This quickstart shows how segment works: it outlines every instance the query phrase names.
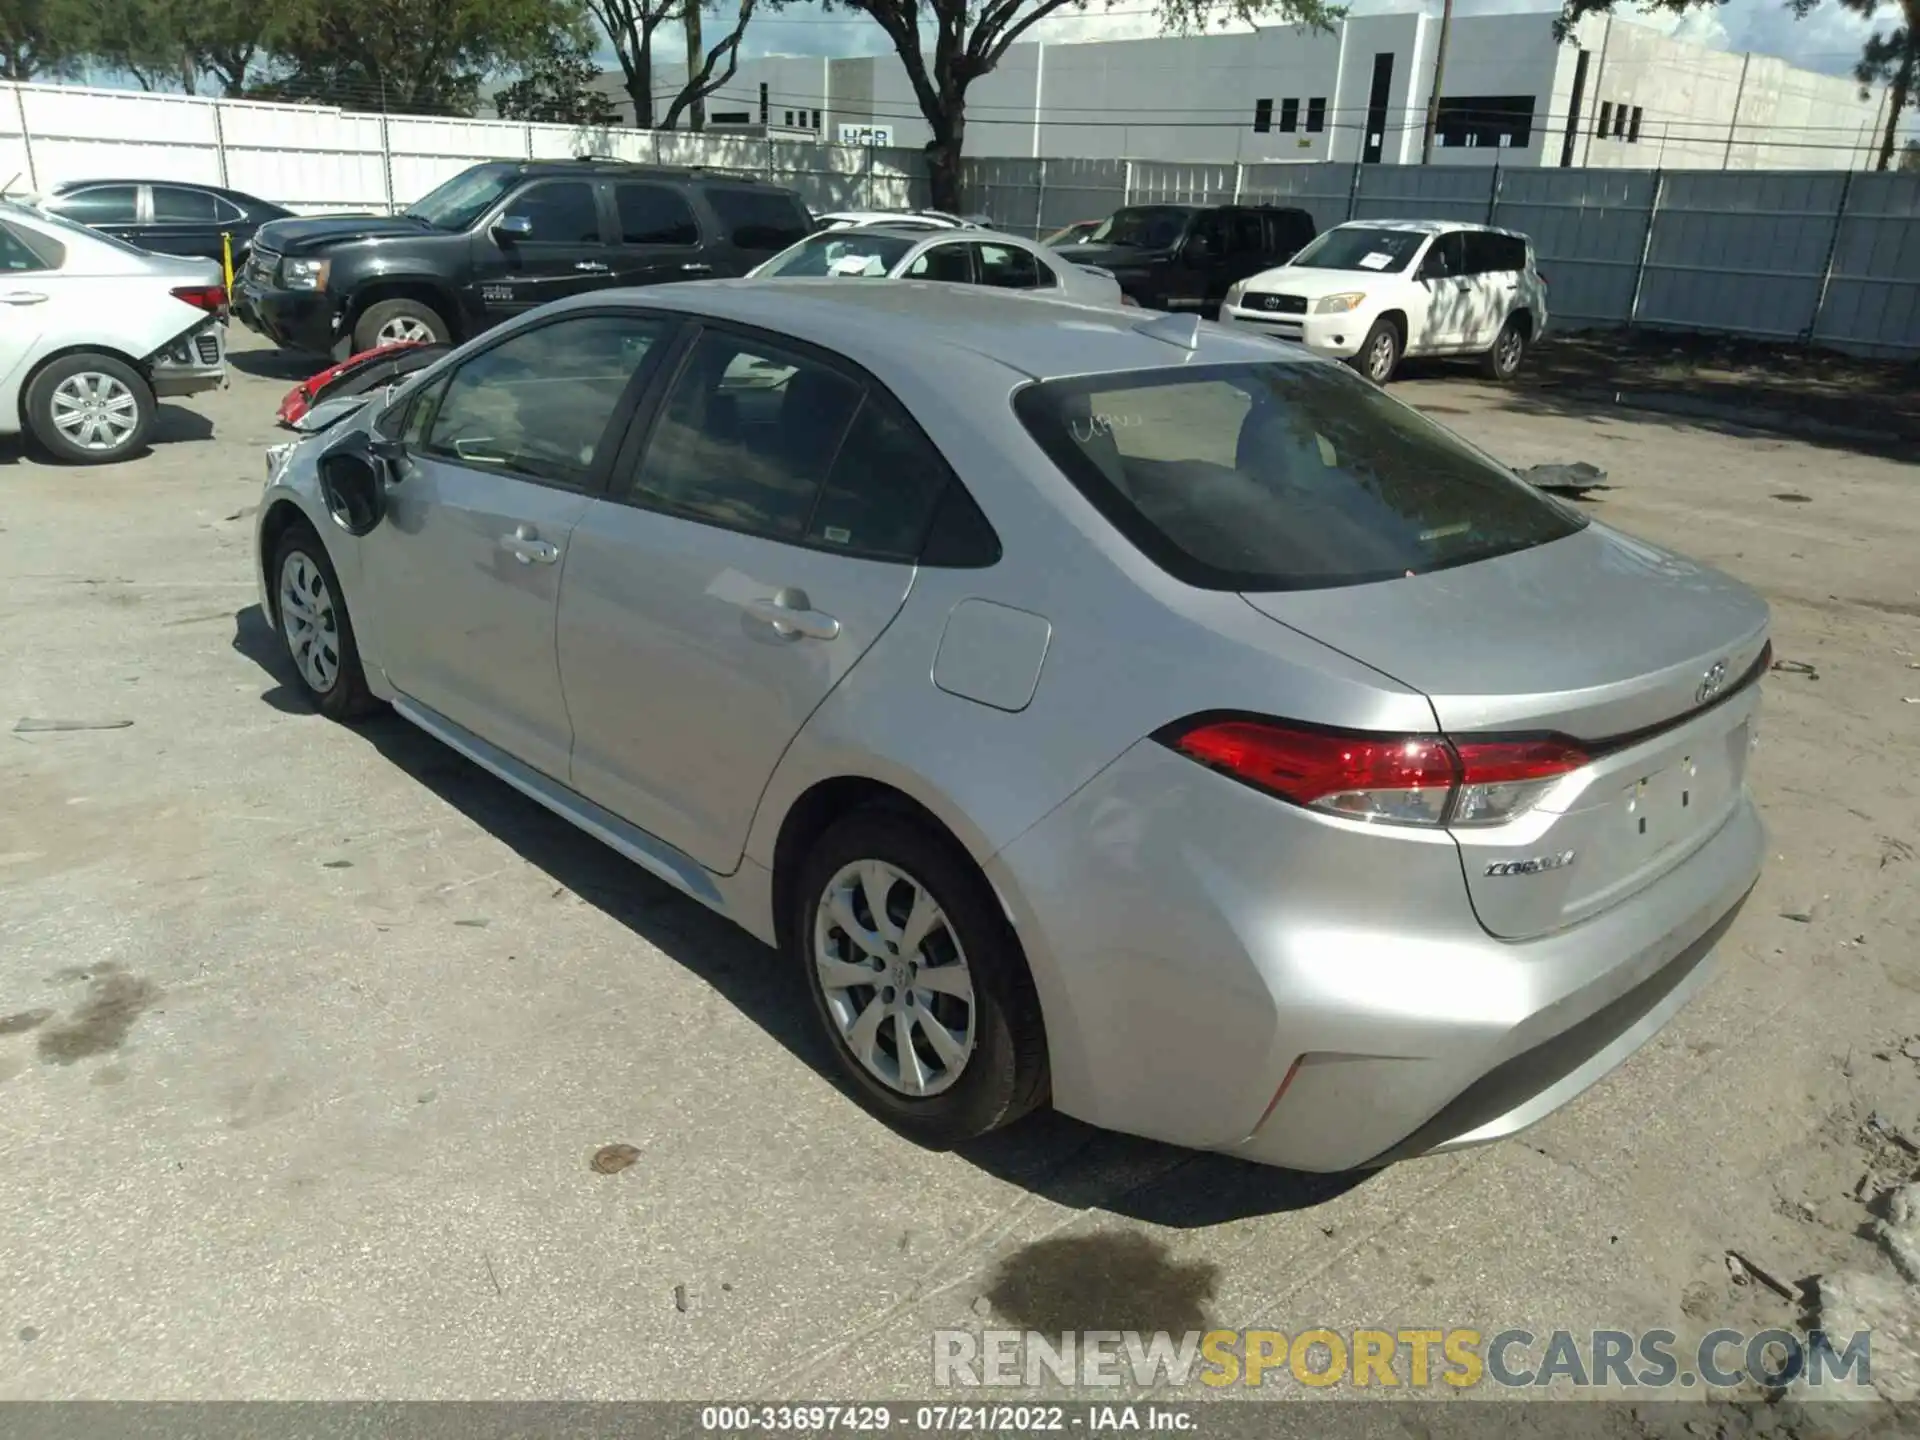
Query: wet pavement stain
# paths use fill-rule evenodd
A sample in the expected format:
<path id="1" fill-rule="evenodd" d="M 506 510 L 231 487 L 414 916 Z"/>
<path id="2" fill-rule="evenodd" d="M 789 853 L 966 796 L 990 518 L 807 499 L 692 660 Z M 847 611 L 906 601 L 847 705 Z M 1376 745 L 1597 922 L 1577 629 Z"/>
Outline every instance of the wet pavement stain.
<path id="1" fill-rule="evenodd" d="M 154 1005 L 161 995 L 159 987 L 144 979 L 117 971 L 105 974 L 102 966 L 91 982 L 87 997 L 68 1018 L 43 1028 L 37 1036 L 37 1052 L 41 1061 L 61 1066 L 118 1049 L 141 1014 Z"/>
<path id="2" fill-rule="evenodd" d="M 22 1034 L 34 1030 L 51 1018 L 54 1012 L 49 1009 L 37 1009 L 17 1013 L 0 1018 L 0 1037 Z"/>
<path id="3" fill-rule="evenodd" d="M 1165 1246 L 1140 1233 L 1116 1233 L 1042 1240 L 1013 1253 L 1001 1262 L 985 1295 L 996 1317 L 1014 1326 L 1052 1334 L 1079 1329 L 1169 1331 L 1176 1335 L 1208 1328 L 1206 1306 L 1218 1293 L 1220 1267 L 1206 1262 L 1183 1264 L 1174 1260 Z"/>

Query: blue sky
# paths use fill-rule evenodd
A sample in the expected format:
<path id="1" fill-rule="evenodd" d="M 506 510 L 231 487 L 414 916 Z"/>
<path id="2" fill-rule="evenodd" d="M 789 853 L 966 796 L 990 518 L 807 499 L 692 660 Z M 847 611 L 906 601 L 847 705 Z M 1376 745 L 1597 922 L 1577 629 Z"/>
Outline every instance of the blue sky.
<path id="1" fill-rule="evenodd" d="M 1874 25 L 1841 9 L 1835 0 L 1826 0 L 1804 19 L 1797 20 L 1780 0 L 1730 0 L 1725 5 L 1708 4 L 1679 17 L 1664 11 L 1645 15 L 1623 4 L 1617 14 L 1716 48 L 1775 55 L 1810 69 L 1836 74 L 1849 73 Z M 892 48 L 876 24 L 858 17 L 830 16 L 803 0 L 778 13 L 762 11 L 751 23 L 743 49 L 747 55 L 852 55 L 886 53 Z M 1080 12 L 1067 11 L 1035 28 L 1031 38 L 1065 40 L 1134 37 L 1160 33 L 1148 0 L 1118 0 L 1110 9 L 1095 0 Z M 1517 10 L 1558 11 L 1558 3 L 1530 3 L 1526 0 L 1458 0 L 1456 14 L 1511 13 Z M 1354 14 L 1420 10 L 1423 0 L 1357 0 L 1350 6 Z M 1889 5 L 1882 13 L 1884 27 L 1897 23 L 1897 7 Z M 1424 7 L 1438 13 L 1438 0 Z M 722 23 L 717 16 L 709 30 Z"/>

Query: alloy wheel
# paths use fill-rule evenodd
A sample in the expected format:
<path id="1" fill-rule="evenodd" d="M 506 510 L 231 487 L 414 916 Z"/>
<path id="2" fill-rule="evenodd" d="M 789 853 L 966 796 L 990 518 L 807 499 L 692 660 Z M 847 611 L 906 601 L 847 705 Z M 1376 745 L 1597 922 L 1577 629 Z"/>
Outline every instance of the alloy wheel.
<path id="1" fill-rule="evenodd" d="M 1496 363 L 1502 374 L 1513 372 L 1519 365 L 1524 345 L 1518 330 L 1508 329 L 1499 338 L 1496 356 Z"/>
<path id="2" fill-rule="evenodd" d="M 431 329 L 415 316 L 399 315 L 388 320 L 379 328 L 376 337 L 381 345 L 408 343 L 431 343 L 434 339 Z"/>
<path id="3" fill-rule="evenodd" d="M 289 551 L 282 565 L 279 588 L 279 609 L 282 628 L 289 650 L 305 681 L 322 695 L 332 690 L 340 671 L 340 641 L 336 606 L 326 579 L 314 562 L 302 550 Z"/>
<path id="4" fill-rule="evenodd" d="M 971 973 L 957 933 L 934 896 L 916 879 L 886 861 L 860 860 L 842 867 L 826 886 L 816 911 L 812 957 L 828 1011 L 843 1042 L 863 1067 L 889 1089 L 916 1100 L 942 1093 L 957 1083 L 974 1048 L 976 1008 Z"/>
<path id="5" fill-rule="evenodd" d="M 85 371 L 67 377 L 54 388 L 51 401 L 51 423 L 67 440 L 83 450 L 109 454 L 125 447 L 139 424 L 138 401 L 131 388 L 117 376 L 101 372 Z"/>
<path id="6" fill-rule="evenodd" d="M 1368 353 L 1366 368 L 1369 378 L 1383 385 L 1390 377 L 1395 356 L 1395 342 L 1391 334 L 1383 331 L 1375 340 Z"/>

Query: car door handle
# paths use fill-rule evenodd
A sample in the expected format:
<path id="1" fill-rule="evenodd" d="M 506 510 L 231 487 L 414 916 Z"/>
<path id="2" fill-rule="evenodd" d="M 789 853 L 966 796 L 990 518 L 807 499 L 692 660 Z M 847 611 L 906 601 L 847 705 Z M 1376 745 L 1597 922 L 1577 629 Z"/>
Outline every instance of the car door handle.
<path id="1" fill-rule="evenodd" d="M 559 546 L 539 539 L 536 531 L 532 526 L 523 524 L 517 527 L 514 533 L 500 537 L 500 547 L 524 565 L 556 563 L 560 554 Z"/>
<path id="2" fill-rule="evenodd" d="M 601 274 L 610 272 L 610 267 L 606 264 L 598 262 L 582 261 L 575 264 L 573 268 L 576 272 Z"/>
<path id="3" fill-rule="evenodd" d="M 690 262 L 681 264 L 679 268 L 682 273 L 709 273 L 713 272 L 713 266 L 705 263 Z"/>
<path id="4" fill-rule="evenodd" d="M 753 617 L 767 624 L 778 634 L 785 638 L 804 637 L 826 641 L 834 640 L 840 632 L 840 623 L 835 617 L 807 607 L 804 593 L 782 592 L 788 604 L 781 598 L 762 598 L 751 601 L 746 608 Z"/>
<path id="5" fill-rule="evenodd" d="M 44 292 L 15 291 L 0 294 L 0 303 L 18 306 L 32 305 L 46 302 L 48 297 Z"/>

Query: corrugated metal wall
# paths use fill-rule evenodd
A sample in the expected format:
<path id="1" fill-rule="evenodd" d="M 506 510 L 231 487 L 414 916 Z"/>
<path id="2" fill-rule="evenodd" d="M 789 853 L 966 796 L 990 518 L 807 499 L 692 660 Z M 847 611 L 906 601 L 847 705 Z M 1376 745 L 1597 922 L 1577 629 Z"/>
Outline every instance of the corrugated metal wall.
<path id="1" fill-rule="evenodd" d="M 1439 218 L 1499 224 L 1532 237 L 1561 328 L 1641 324 L 1804 339 L 1872 354 L 1920 358 L 1920 175 L 1831 172 L 1720 172 L 1269 164 L 1247 166 L 1065 158 L 969 160 L 962 169 L 969 203 L 1014 232 L 1037 235 L 1135 202 L 1270 203 L 1305 207 L 1322 229 L 1351 218 Z M 924 157 L 918 150 L 845 147 L 779 140 L 352 113 L 320 108 L 62 87 L 0 85 L 0 178 L 28 190 L 109 173 L 225 184 L 304 210 L 380 210 L 403 207 L 477 159 L 597 154 L 644 162 L 699 164 L 766 177 L 793 188 L 817 211 L 846 208 L 894 209 L 927 204 Z"/>

